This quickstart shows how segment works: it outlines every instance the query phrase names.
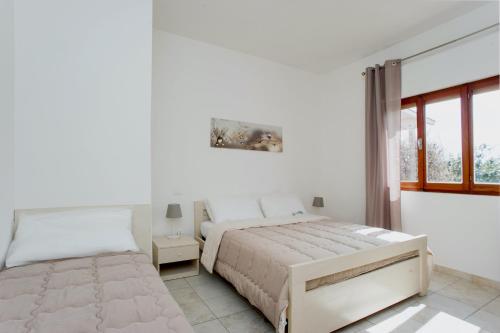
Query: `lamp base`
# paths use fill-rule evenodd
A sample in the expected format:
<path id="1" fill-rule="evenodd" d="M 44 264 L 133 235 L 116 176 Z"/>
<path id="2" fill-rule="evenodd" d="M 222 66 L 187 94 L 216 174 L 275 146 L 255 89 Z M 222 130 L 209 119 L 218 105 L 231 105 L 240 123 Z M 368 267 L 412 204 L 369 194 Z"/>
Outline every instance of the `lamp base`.
<path id="1" fill-rule="evenodd" d="M 167 235 L 167 238 L 170 239 L 178 239 L 182 236 L 181 235 L 180 233 L 176 234 L 173 234 Z"/>

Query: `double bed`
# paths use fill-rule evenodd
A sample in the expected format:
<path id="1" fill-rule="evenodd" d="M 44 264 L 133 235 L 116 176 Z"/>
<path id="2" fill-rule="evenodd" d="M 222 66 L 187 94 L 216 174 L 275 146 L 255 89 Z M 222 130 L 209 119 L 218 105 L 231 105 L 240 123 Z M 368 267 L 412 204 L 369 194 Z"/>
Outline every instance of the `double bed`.
<path id="1" fill-rule="evenodd" d="M 287 325 L 289 333 L 304 332 L 331 332 L 381 310 L 416 294 L 425 295 L 428 287 L 429 262 L 426 236 L 414 237 L 406 234 L 354 224 L 336 222 L 324 217 L 309 215 L 281 218 L 251 219 L 228 223 L 214 223 L 210 228 L 204 227 L 204 236 L 201 232 L 202 223 L 210 223 L 204 200 L 194 203 L 195 223 L 195 235 L 203 252 L 202 263 L 209 272 L 215 271 L 233 285 L 239 293 L 245 297 L 264 314 L 279 332 L 284 332 Z"/>
<path id="2" fill-rule="evenodd" d="M 115 206 L 107 208 L 126 208 L 132 210 L 133 214 L 131 230 L 139 251 L 128 251 L 113 253 L 102 253 L 86 257 L 45 260 L 6 269 L 0 271 L 0 332 L 10 333 L 25 332 L 49 333 L 88 332 L 114 332 L 119 333 L 138 332 L 187 333 L 193 331 L 182 311 L 170 294 L 151 263 L 151 228 L 150 207 L 142 206 Z M 16 210 L 16 228 L 19 216 L 65 212 L 83 208 Z"/>

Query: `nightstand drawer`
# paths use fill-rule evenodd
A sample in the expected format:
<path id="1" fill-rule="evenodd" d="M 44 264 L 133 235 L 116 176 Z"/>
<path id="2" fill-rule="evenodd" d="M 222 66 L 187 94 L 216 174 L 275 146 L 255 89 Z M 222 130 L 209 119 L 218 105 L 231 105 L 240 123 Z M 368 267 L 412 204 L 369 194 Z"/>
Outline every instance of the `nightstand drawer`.
<path id="1" fill-rule="evenodd" d="M 184 246 L 159 249 L 158 258 L 158 263 L 165 263 L 181 261 L 187 260 L 198 259 L 199 257 L 199 247 L 195 245 L 193 246 Z"/>

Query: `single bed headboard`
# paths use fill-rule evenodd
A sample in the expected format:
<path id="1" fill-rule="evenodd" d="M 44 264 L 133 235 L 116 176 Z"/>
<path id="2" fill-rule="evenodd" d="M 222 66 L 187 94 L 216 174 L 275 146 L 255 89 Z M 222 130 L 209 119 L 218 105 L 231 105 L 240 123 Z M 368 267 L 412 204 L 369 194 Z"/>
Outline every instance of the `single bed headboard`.
<path id="1" fill-rule="evenodd" d="M 194 204 L 194 211 L 195 237 L 200 239 L 202 238 L 201 231 L 201 223 L 205 221 L 210 221 L 210 218 L 206 209 L 205 202 L 206 201 L 195 201 Z"/>
<path id="2" fill-rule="evenodd" d="M 137 246 L 145 253 L 152 257 L 152 224 L 151 205 L 114 205 L 112 206 L 94 206 L 74 207 L 52 208 L 21 209 L 15 210 L 14 227 L 14 233 L 17 228 L 19 216 L 21 213 L 26 214 L 61 212 L 80 209 L 105 208 L 128 208 L 133 211 L 132 230 Z"/>

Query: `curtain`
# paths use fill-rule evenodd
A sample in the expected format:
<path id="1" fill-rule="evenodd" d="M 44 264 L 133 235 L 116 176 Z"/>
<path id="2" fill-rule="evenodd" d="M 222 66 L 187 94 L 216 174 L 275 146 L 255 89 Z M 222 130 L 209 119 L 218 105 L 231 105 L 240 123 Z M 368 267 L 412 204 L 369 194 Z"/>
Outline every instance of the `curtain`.
<path id="1" fill-rule="evenodd" d="M 400 173 L 400 122 L 401 92 L 401 60 L 388 60 L 383 67 L 378 65 L 366 69 L 365 96 L 365 140 L 366 186 L 366 225 L 378 227 L 401 231 Z"/>

